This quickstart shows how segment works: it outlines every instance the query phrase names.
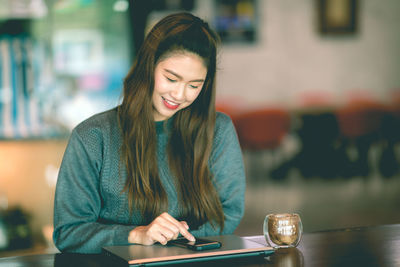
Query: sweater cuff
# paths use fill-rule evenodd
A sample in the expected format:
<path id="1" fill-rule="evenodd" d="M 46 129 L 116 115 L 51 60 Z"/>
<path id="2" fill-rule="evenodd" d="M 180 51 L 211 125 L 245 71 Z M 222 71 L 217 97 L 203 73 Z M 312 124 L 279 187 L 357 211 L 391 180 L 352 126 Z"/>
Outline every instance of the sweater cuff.
<path id="1" fill-rule="evenodd" d="M 128 225 L 118 225 L 118 226 L 114 232 L 114 243 L 117 245 L 127 245 L 129 244 L 128 239 L 130 231 L 132 231 L 135 227 L 136 226 Z"/>

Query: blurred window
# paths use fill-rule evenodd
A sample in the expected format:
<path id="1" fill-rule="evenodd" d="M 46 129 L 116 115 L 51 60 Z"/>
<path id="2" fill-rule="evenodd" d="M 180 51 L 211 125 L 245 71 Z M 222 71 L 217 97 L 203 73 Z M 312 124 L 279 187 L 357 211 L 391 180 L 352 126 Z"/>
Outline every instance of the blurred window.
<path id="1" fill-rule="evenodd" d="M 128 10 L 130 3 L 126 0 L 99 1 L 95 0 L 61 0 L 57 1 L 43 0 L 0 0 L 0 139 L 62 137 L 68 135 L 70 130 L 83 120 L 94 114 L 119 105 L 124 78 L 131 64 L 131 55 L 134 48 L 131 43 L 131 33 Z"/>

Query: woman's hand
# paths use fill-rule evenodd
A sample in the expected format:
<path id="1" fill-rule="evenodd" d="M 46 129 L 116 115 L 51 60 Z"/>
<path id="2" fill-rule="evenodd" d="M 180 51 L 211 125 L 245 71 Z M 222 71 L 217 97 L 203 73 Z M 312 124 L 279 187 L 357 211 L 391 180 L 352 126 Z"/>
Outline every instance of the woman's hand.
<path id="1" fill-rule="evenodd" d="M 168 241 L 175 239 L 181 234 L 182 236 L 191 241 L 195 241 L 194 236 L 188 232 L 189 227 L 185 221 L 178 221 L 170 215 L 168 213 L 164 212 L 152 221 L 149 225 L 145 226 L 139 226 L 134 229 L 129 233 L 128 240 L 129 243 L 133 243 L 145 245 L 151 245 L 157 242 L 166 245 Z"/>

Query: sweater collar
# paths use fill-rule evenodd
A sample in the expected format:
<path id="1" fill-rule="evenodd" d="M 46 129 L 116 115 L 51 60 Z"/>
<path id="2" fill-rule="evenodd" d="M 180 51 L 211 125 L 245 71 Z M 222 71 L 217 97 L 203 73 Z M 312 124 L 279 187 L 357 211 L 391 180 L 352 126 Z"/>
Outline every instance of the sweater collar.
<path id="1" fill-rule="evenodd" d="M 168 119 L 163 121 L 157 121 L 155 122 L 156 132 L 158 134 L 162 133 L 170 129 L 171 129 L 172 124 L 173 120 L 173 117 L 172 117 Z"/>

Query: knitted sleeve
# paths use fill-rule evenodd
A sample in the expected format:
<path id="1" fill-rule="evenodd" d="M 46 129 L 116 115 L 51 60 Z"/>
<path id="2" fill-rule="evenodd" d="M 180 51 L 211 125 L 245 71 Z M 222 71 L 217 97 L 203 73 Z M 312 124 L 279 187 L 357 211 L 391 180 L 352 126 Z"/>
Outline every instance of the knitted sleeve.
<path id="1" fill-rule="evenodd" d="M 101 132 L 90 129 L 86 129 L 84 140 L 76 129 L 72 133 L 64 155 L 59 174 L 56 189 L 54 208 L 54 228 L 53 239 L 56 246 L 60 251 L 83 253 L 100 253 L 103 246 L 128 244 L 128 239 L 129 232 L 135 227 L 132 226 L 100 222 L 98 220 L 102 202 L 100 187 L 100 173 L 102 170 L 102 161 L 103 149 Z"/>
<path id="2" fill-rule="evenodd" d="M 225 223 L 223 231 L 218 227 L 213 227 L 210 222 L 203 225 L 197 230 L 191 232 L 196 236 L 207 236 L 223 234 L 232 234 L 242 219 L 244 212 L 245 190 L 245 176 L 243 160 L 241 150 L 233 123 L 229 117 L 222 113 L 218 113 L 217 116 L 215 134 L 213 142 L 213 149 L 210 161 L 210 168 L 213 175 L 215 185 L 218 192 L 222 204 L 225 217 Z"/>

